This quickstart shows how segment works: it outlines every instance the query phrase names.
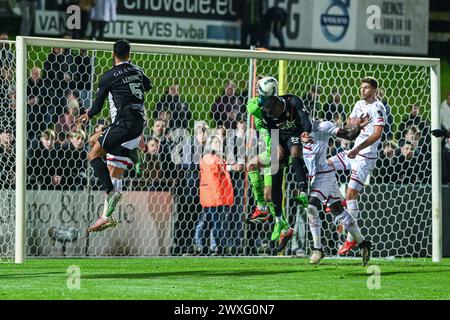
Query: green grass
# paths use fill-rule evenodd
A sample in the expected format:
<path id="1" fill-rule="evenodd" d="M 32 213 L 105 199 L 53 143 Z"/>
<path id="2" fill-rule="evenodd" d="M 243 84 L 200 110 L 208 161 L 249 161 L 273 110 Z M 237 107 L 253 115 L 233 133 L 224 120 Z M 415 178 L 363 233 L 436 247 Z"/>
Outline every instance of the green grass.
<path id="1" fill-rule="evenodd" d="M 307 259 L 291 258 L 161 258 L 136 259 L 30 259 L 24 265 L 0 264 L 0 299 L 179 299 L 188 300 L 205 299 L 209 300 L 240 299 L 256 300 L 261 299 L 279 300 L 284 299 L 450 299 L 450 258 L 434 265 L 429 259 L 388 260 L 374 259 L 371 264 L 379 266 L 381 271 L 381 288 L 377 290 L 368 290 L 367 283 L 370 275 L 358 260 L 340 259 L 336 260 L 326 259 L 318 267 L 310 266 Z M 68 277 L 67 268 L 74 265 L 79 266 L 81 273 L 81 286 L 79 290 L 69 290 L 66 285 Z"/>

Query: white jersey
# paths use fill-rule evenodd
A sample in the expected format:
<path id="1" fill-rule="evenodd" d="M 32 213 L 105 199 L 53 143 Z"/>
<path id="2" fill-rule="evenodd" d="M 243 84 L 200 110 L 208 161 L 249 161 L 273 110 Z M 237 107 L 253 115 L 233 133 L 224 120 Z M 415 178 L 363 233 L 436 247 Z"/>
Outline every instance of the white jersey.
<path id="1" fill-rule="evenodd" d="M 334 171 L 334 168 L 327 163 L 327 153 L 329 145 L 329 141 L 330 137 L 335 136 L 339 129 L 333 122 L 327 121 L 314 121 L 312 125 L 312 129 L 310 136 L 314 142 L 303 145 L 303 156 L 305 164 L 308 169 L 309 176 L 312 177 L 320 173 L 325 173 Z"/>
<path id="2" fill-rule="evenodd" d="M 358 118 L 365 114 L 367 114 L 371 117 L 371 121 L 366 127 L 362 128 L 360 133 L 355 142 L 355 146 L 359 145 L 369 138 L 374 132 L 376 126 L 380 126 L 384 127 L 386 122 L 386 112 L 384 106 L 381 102 L 377 100 L 371 104 L 367 104 L 364 100 L 361 100 L 356 103 L 352 112 L 350 115 L 350 118 Z M 376 142 L 360 151 L 359 155 L 369 158 L 378 158 L 378 147 L 381 142 L 381 138 Z"/>

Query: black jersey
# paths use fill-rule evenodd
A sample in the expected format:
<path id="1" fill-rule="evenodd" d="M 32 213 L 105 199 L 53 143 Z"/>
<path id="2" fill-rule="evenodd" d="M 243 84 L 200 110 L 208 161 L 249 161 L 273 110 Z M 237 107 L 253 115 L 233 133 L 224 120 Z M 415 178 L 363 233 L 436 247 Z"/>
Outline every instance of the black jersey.
<path id="1" fill-rule="evenodd" d="M 270 117 L 262 110 L 263 122 L 263 126 L 269 130 L 276 129 L 280 130 L 280 134 L 289 135 L 295 135 L 299 136 L 302 132 L 306 132 L 310 133 L 312 128 L 311 122 L 309 118 L 309 113 L 302 101 L 298 96 L 294 95 L 284 95 L 279 97 L 285 101 L 286 108 L 284 112 L 278 118 Z"/>
<path id="2" fill-rule="evenodd" d="M 140 68 L 128 62 L 122 62 L 109 70 L 100 79 L 96 98 L 91 109 L 88 114 L 89 118 L 93 117 L 100 112 L 106 99 L 109 94 L 109 100 L 110 114 L 113 122 L 118 119 L 144 119 L 144 92 L 149 91 L 152 86 L 149 79 Z"/>

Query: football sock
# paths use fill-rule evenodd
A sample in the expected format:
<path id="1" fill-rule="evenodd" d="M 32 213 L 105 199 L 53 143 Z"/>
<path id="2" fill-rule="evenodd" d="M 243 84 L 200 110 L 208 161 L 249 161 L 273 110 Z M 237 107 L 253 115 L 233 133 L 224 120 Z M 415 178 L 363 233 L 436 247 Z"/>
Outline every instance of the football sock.
<path id="1" fill-rule="evenodd" d="M 113 184 L 114 188 L 115 191 L 122 192 L 123 188 L 123 179 L 113 178 L 111 179 Z"/>
<path id="2" fill-rule="evenodd" d="M 359 215 L 359 210 L 357 200 L 347 200 L 347 205 L 348 211 L 354 219 L 356 223 L 357 223 Z M 348 233 L 347 231 L 347 241 L 353 241 L 354 239 L 349 231 Z"/>
<path id="3" fill-rule="evenodd" d="M 314 248 L 316 249 L 320 249 L 322 248 L 321 237 L 321 221 L 319 215 L 318 210 L 315 206 L 311 205 L 309 205 L 307 209 L 308 221 L 311 233 L 313 238 Z"/>
<path id="4" fill-rule="evenodd" d="M 342 223 L 347 231 L 352 236 L 352 240 L 356 240 L 357 244 L 360 244 L 364 239 L 358 226 L 356 221 L 353 217 L 348 211 L 344 209 L 337 217 L 336 215 L 336 223 Z"/>
<path id="5" fill-rule="evenodd" d="M 283 181 L 283 170 L 280 168 L 276 174 L 272 176 L 272 199 L 274 206 L 275 212 L 275 216 L 277 217 L 281 217 L 283 213 L 283 207 L 282 209 L 283 199 L 282 189 Z"/>
<path id="6" fill-rule="evenodd" d="M 259 171 L 255 170 L 248 173 L 250 183 L 254 197 L 254 198 L 259 209 L 265 208 L 266 204 L 264 197 L 264 185 L 263 180 Z"/>
<path id="7" fill-rule="evenodd" d="M 275 208 L 273 202 L 269 202 L 267 203 L 267 207 L 269 211 L 269 212 L 272 216 L 273 217 L 277 216 L 275 214 Z"/>
<path id="8" fill-rule="evenodd" d="M 104 205 L 101 217 L 105 218 L 107 217 L 106 215 L 108 207 L 108 198 L 107 196 L 103 197 L 105 198 L 104 201 Z"/>
<path id="9" fill-rule="evenodd" d="M 114 190 L 114 186 L 112 183 L 107 166 L 105 162 L 102 158 L 95 158 L 90 162 L 95 174 L 98 178 L 99 179 L 102 186 L 102 190 L 109 194 L 110 192 Z"/>
<path id="10" fill-rule="evenodd" d="M 292 159 L 294 170 L 295 168 L 295 178 L 297 185 L 297 186 L 301 192 L 307 192 L 307 180 L 306 173 L 304 169 L 304 162 L 302 158 L 298 157 L 293 157 Z"/>

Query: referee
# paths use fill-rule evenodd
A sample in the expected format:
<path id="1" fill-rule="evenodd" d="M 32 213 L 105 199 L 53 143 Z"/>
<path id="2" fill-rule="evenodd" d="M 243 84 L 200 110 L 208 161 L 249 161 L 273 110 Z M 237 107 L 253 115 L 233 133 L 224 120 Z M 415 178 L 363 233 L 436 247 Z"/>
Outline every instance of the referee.
<path id="1" fill-rule="evenodd" d="M 79 121 L 86 123 L 101 111 L 105 101 L 108 97 L 112 124 L 103 130 L 102 134 L 89 153 L 88 158 L 93 169 L 100 182 L 108 203 L 108 208 L 106 216 L 102 216 L 88 231 L 100 231 L 116 224 L 111 216 L 122 197 L 121 193 L 115 190 L 104 158 L 107 153 L 117 156 L 127 157 L 131 159 L 136 166 L 140 167 L 142 160 L 142 151 L 138 148 L 131 150 L 121 146 L 126 142 L 139 137 L 143 132 L 145 123 L 144 106 L 144 93 L 150 90 L 152 86 L 149 79 L 140 68 L 130 63 L 130 43 L 126 40 L 118 40 L 114 45 L 113 52 L 114 66 L 100 78 L 98 90 L 92 108 L 79 117 Z"/>

